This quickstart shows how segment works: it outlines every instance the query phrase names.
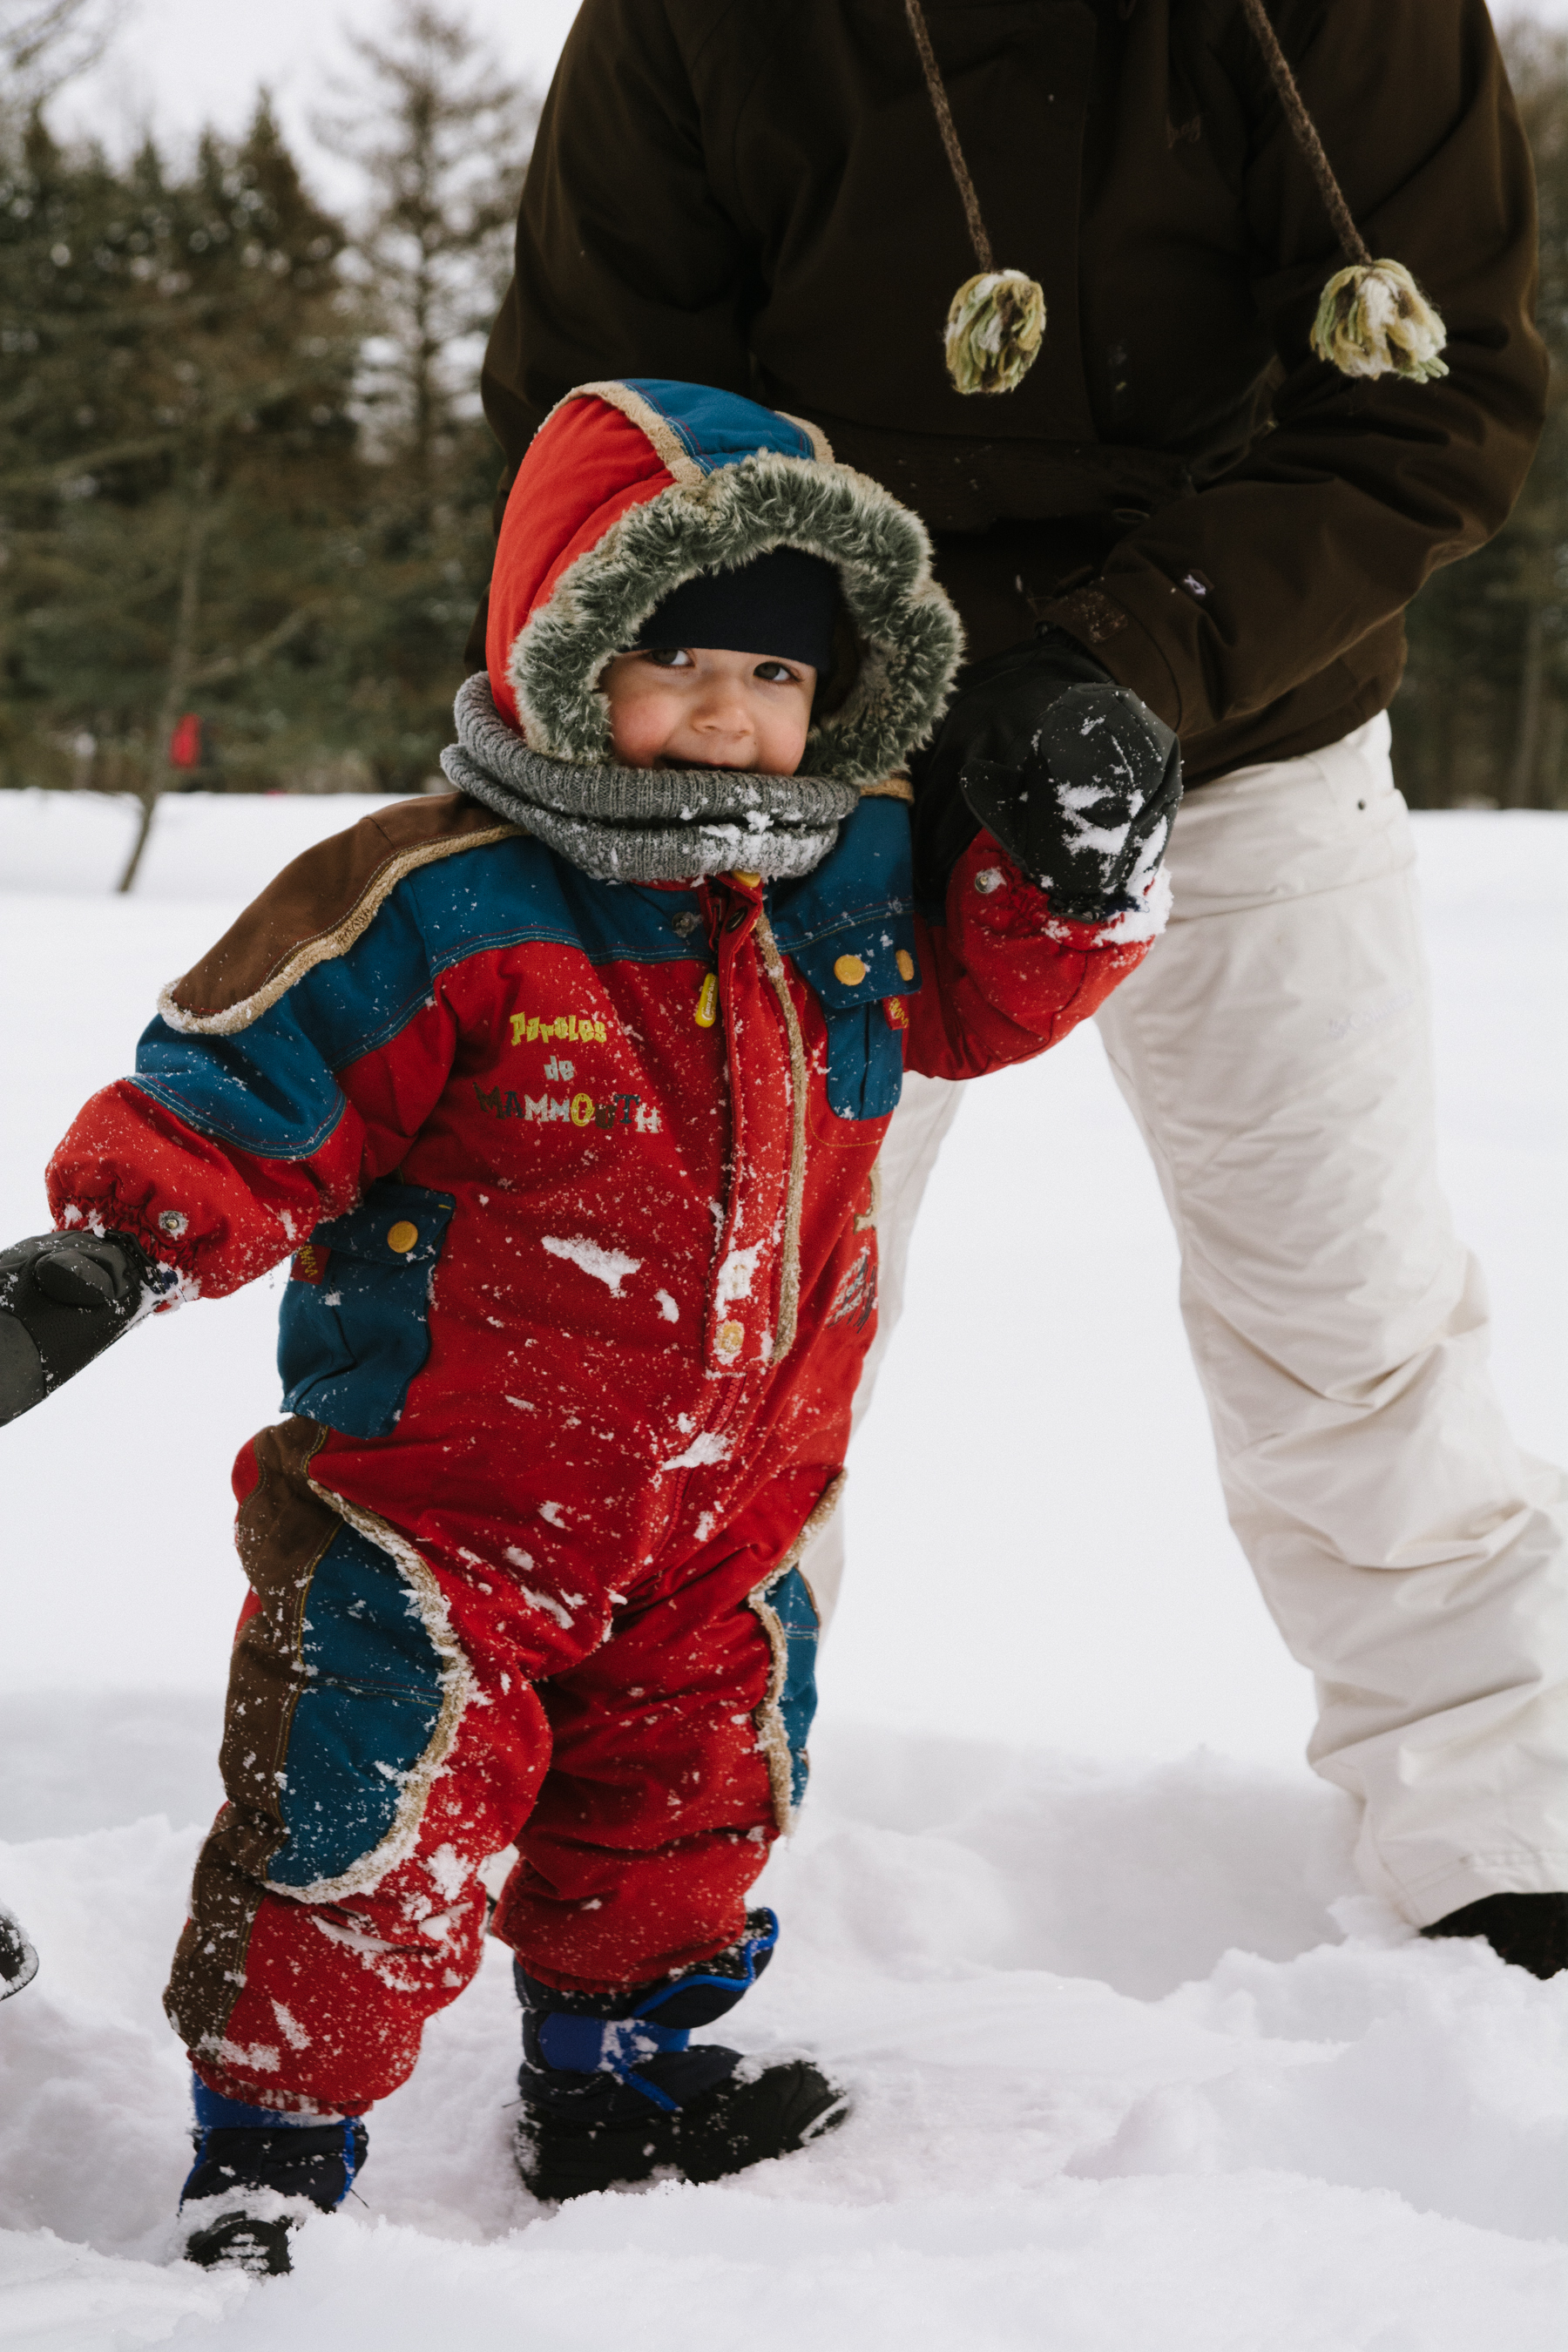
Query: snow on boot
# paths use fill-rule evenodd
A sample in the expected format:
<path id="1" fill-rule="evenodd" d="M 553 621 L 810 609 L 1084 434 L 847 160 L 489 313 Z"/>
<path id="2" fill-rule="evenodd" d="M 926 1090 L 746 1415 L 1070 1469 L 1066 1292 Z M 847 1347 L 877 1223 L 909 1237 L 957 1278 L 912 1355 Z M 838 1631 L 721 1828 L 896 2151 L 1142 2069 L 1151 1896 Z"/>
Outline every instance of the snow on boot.
<path id="1" fill-rule="evenodd" d="M 0 1906 L 0 2000 L 21 1990 L 37 1973 L 38 1963 L 37 1955 L 16 1919 L 6 1910 Z"/>
<path id="2" fill-rule="evenodd" d="M 649 1986 L 605 1996 L 562 1993 L 531 1978 L 519 1962 L 514 1972 L 523 2009 L 524 2060 L 519 2077 L 524 2110 L 517 2138 L 518 2163 L 525 2186 L 542 2201 L 559 2201 L 597 2190 L 645 2181 L 664 2170 L 692 2182 L 712 2181 L 800 2147 L 846 2119 L 848 2098 L 810 2062 L 795 2059 L 763 2064 L 721 2045 L 689 2046 L 691 2030 L 712 2022 L 732 2008 L 771 1960 L 779 1926 L 771 1910 L 749 1912 L 745 1936 L 718 1955 Z"/>
<path id="3" fill-rule="evenodd" d="M 256 2277 L 288 2273 L 291 2268 L 289 2237 L 315 2211 L 331 2212 L 342 2202 L 365 2158 L 368 2139 L 363 2123 L 353 2117 L 321 2121 L 233 2102 L 213 2092 L 197 2078 L 194 2081 L 195 2161 L 182 2191 L 180 2213 L 184 2231 L 183 2258 L 205 2268 L 232 2265 Z"/>
<path id="4" fill-rule="evenodd" d="M 1421 1931 L 1428 1938 L 1477 1937 L 1485 1939 L 1505 1962 L 1520 1966 L 1543 1980 L 1568 1969 L 1568 1893 L 1515 1892 L 1485 1896 L 1439 1919 Z"/>

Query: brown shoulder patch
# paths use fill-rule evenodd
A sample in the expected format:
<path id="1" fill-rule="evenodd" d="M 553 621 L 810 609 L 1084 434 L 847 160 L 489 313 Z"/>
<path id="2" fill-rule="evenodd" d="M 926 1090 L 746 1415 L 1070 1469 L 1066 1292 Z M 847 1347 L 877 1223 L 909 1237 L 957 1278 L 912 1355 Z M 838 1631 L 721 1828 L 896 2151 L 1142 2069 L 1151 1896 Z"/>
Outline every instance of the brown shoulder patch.
<path id="1" fill-rule="evenodd" d="M 230 1034 L 247 1026 L 318 963 L 348 952 L 403 876 L 439 858 L 506 837 L 519 831 L 463 794 L 450 793 L 404 802 L 308 850 L 286 866 L 197 964 L 163 992 L 158 1009 L 176 1030 Z"/>

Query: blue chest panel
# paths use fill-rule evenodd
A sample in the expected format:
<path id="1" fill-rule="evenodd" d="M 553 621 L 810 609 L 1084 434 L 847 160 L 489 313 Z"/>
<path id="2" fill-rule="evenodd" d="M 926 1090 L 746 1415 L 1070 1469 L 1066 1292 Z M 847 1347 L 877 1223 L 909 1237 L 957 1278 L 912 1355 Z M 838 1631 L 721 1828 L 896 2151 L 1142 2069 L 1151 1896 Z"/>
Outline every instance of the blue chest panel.
<path id="1" fill-rule="evenodd" d="M 520 836 L 440 859 L 403 877 L 350 952 L 318 964 L 257 1020 L 232 1036 L 175 1031 L 160 1017 L 149 1024 L 137 1047 L 136 1076 L 139 1087 L 187 1123 L 239 1149 L 276 1160 L 307 1158 L 330 1137 L 345 1107 L 334 1073 L 390 1042 L 431 999 L 437 977 L 469 957 L 521 942 L 548 942 L 576 950 L 593 963 L 690 961 L 693 948 L 673 924 L 676 915 L 697 905 L 695 895 L 598 884 L 559 860 L 539 842 Z"/>
<path id="2" fill-rule="evenodd" d="M 390 1043 L 431 1000 L 437 977 L 469 958 L 521 942 L 552 943 L 582 953 L 592 965 L 688 961 L 706 954 L 706 940 L 676 924 L 698 909 L 697 894 L 596 882 L 523 835 L 440 857 L 404 877 L 349 951 L 319 963 L 248 1026 L 230 1036 L 177 1031 L 159 1017 L 149 1025 L 137 1047 L 137 1085 L 188 1124 L 237 1149 L 276 1160 L 309 1158 L 331 1134 L 346 1106 L 334 1073 Z M 827 858 L 812 875 L 770 891 L 773 933 L 821 1001 L 828 1031 L 827 1095 L 836 1116 L 858 1120 L 886 1116 L 898 1103 L 902 1068 L 901 1039 L 882 1008 L 917 989 L 908 810 L 897 800 L 864 800 Z"/>
<path id="3" fill-rule="evenodd" d="M 889 1023 L 887 1006 L 915 992 L 921 985 L 916 952 L 910 834 L 908 807 L 895 799 L 865 799 L 845 825 L 833 853 L 810 875 L 771 893 L 770 916 L 778 944 L 809 982 L 823 1007 L 827 1035 L 826 1093 L 834 1115 L 850 1120 L 889 1116 L 900 1100 L 903 1070 L 902 1031 Z"/>

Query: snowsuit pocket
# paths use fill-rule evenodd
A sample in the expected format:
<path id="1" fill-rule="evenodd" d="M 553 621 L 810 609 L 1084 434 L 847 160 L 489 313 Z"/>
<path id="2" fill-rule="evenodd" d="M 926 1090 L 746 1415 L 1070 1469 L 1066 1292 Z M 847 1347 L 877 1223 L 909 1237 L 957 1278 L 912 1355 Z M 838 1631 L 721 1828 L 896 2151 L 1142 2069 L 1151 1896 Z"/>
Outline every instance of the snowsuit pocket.
<path id="1" fill-rule="evenodd" d="M 826 1036 L 826 1091 L 830 1110 L 838 1119 L 868 1120 L 889 1116 L 900 1101 L 903 1074 L 904 998 L 920 985 L 913 953 L 913 927 L 908 917 L 890 913 L 861 925 L 853 937 L 841 930 L 827 939 L 791 950 L 792 958 L 818 997 L 823 1010 Z M 893 959 L 901 950 L 902 965 Z"/>
<path id="2" fill-rule="evenodd" d="M 391 1435 L 403 1411 L 410 1383 L 425 1364 L 429 1349 L 428 1316 L 433 1274 L 455 1206 L 453 1196 L 385 1179 L 372 1186 L 360 1208 L 316 1227 L 308 1244 L 297 1254 L 279 1317 L 279 1370 L 284 1386 L 283 1409 L 356 1438 Z"/>

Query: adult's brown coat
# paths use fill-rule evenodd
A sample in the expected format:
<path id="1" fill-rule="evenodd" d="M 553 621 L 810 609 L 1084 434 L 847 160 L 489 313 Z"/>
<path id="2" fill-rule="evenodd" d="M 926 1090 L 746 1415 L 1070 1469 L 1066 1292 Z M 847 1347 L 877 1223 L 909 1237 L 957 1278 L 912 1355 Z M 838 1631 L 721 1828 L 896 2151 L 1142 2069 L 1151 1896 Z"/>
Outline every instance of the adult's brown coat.
<path id="1" fill-rule="evenodd" d="M 576 382 L 627 374 L 711 382 L 816 420 L 843 458 L 879 478 L 924 514 L 977 656 L 1026 635 L 1039 616 L 1062 624 L 1182 733 L 1190 780 L 1332 741 L 1389 702 L 1404 663 L 1403 608 L 1432 570 L 1479 546 L 1506 518 L 1540 433 L 1547 368 L 1533 326 L 1535 232 L 1531 168 L 1483 0 L 1271 0 L 1276 26 L 1370 249 L 1409 266 L 1447 320 L 1449 377 L 1435 383 L 1351 383 L 1310 355 L 1307 337 L 1321 286 L 1339 258 L 1321 200 L 1290 135 L 1237 0 L 927 0 L 931 37 L 997 258 L 1043 283 L 1049 316 L 1041 358 L 1013 394 L 960 397 L 945 377 L 941 332 L 951 295 L 974 264 L 900 0 L 584 0 L 551 89 L 521 209 L 516 275 L 486 356 L 485 408 L 512 466 L 550 406 Z"/>

